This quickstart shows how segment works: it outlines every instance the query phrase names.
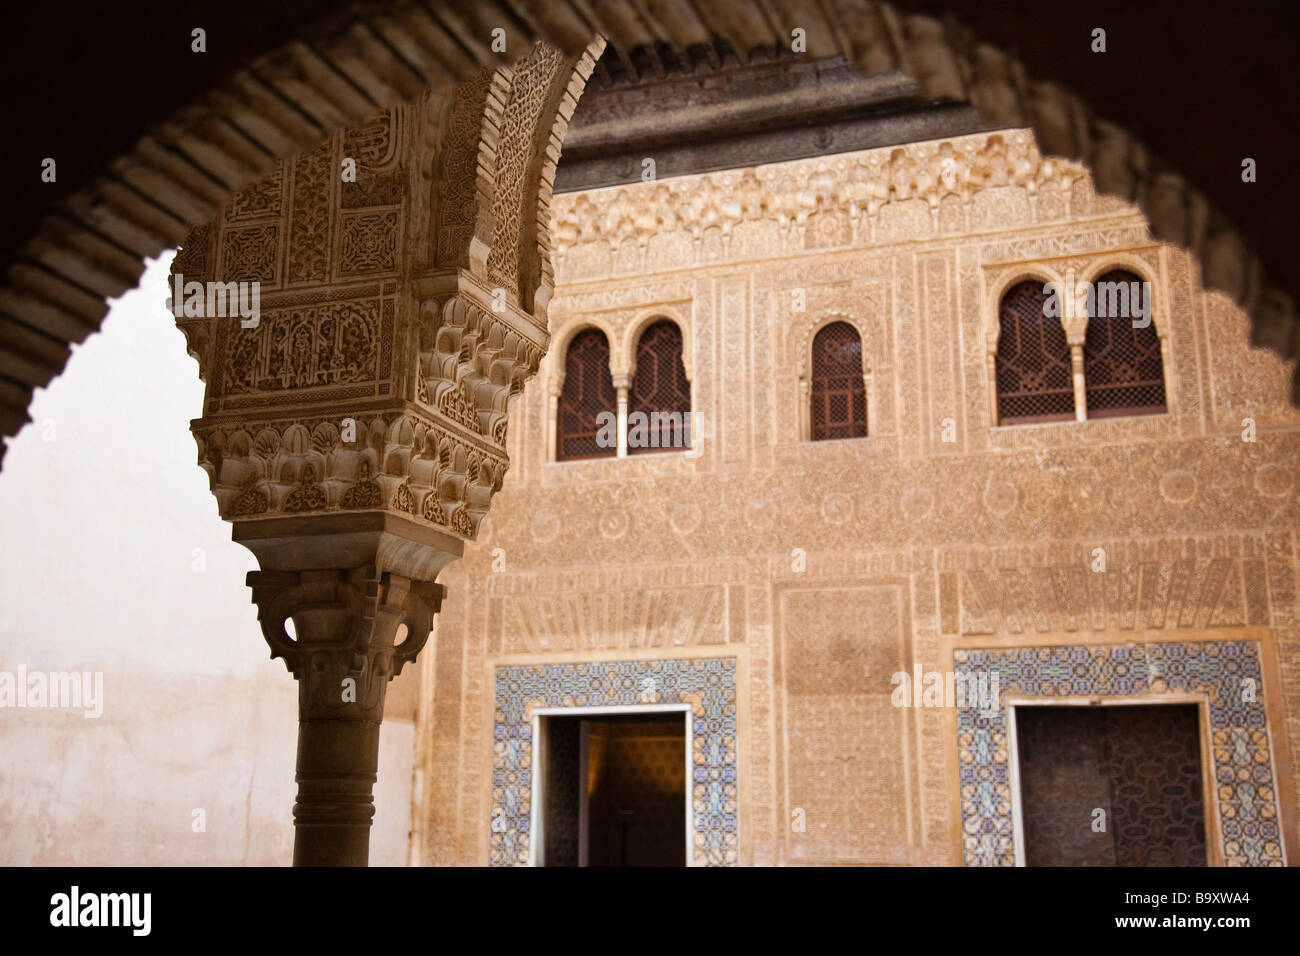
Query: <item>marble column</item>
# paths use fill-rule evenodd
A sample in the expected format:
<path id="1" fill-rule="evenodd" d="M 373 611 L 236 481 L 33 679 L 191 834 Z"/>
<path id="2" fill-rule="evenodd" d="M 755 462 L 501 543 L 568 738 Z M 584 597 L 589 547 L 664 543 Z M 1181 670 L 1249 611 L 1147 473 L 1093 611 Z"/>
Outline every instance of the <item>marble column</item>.
<path id="1" fill-rule="evenodd" d="M 295 831 L 294 866 L 367 866 L 382 719 L 388 682 L 414 660 L 426 642 L 445 590 L 433 578 L 464 549 L 460 540 L 394 514 L 372 513 L 280 519 L 235 524 L 235 539 L 255 552 L 263 569 L 248 574 L 262 629 L 273 656 L 282 658 L 299 683 L 299 726 L 296 775 L 298 791 L 293 811 Z M 284 626 L 293 621 L 294 637 Z"/>

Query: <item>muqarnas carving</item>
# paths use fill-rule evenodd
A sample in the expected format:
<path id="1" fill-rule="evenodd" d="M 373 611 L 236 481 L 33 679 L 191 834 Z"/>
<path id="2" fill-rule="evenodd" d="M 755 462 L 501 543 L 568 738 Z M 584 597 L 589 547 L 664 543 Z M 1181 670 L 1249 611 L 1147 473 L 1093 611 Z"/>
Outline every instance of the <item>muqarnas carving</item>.
<path id="1" fill-rule="evenodd" d="M 347 443 L 337 422 L 317 420 L 267 423 L 254 434 L 249 429 L 213 427 L 196 432 L 200 465 L 208 474 L 223 518 L 248 519 L 290 514 L 387 508 L 472 539 L 509 464 L 503 454 L 487 451 L 446 432 L 437 422 L 414 413 L 343 424 L 356 439 Z"/>

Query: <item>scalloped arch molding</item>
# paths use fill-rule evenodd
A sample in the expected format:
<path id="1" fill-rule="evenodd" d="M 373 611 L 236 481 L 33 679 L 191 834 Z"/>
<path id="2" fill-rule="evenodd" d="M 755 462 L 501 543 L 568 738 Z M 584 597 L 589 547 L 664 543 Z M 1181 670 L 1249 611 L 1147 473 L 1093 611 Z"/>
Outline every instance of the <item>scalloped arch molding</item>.
<path id="1" fill-rule="evenodd" d="M 1300 351 L 1295 302 L 1264 270 L 1257 254 L 1177 171 L 1159 166 L 1142 145 L 1119 126 L 1094 116 L 1078 96 L 1054 84 L 1032 82 L 1018 62 L 957 25 L 866 0 L 762 0 L 756 3 L 719 4 L 716 0 L 671 0 L 650 6 L 637 0 L 484 0 L 473 5 L 431 0 L 357 3 L 346 16 L 304 26 L 301 39 L 252 60 L 207 95 L 154 127 L 108 171 L 51 210 L 9 266 L 0 290 L 0 435 L 12 435 L 26 422 L 31 392 L 63 371 L 71 346 L 97 330 L 107 310 L 106 302 L 138 284 L 144 260 L 182 242 L 189 228 L 209 221 L 236 192 L 268 174 L 278 161 L 305 153 L 337 130 L 363 123 L 380 109 L 414 100 L 425 89 L 452 89 L 484 69 L 517 60 L 518 51 L 543 41 L 576 56 L 600 35 L 624 49 L 664 39 L 684 48 L 717 35 L 741 50 L 789 42 L 785 23 L 807 29 L 807 54 L 818 57 L 844 55 L 866 74 L 902 70 L 914 78 L 929 98 L 972 103 L 991 124 L 1032 127 L 1044 154 L 1079 160 L 1089 167 L 1098 190 L 1136 203 L 1149 218 L 1154 237 L 1189 248 L 1200 262 L 1203 284 L 1231 296 L 1251 317 L 1254 343 L 1272 348 L 1286 360 Z M 493 53 L 491 29 L 504 25 L 516 56 Z M 548 246 L 546 209 L 537 212 L 537 243 Z M 1300 404 L 1300 371 L 1293 377 L 1292 402 Z M 559 142 L 540 147 L 554 166 Z M 546 294 L 538 295 L 538 318 L 545 317 Z"/>

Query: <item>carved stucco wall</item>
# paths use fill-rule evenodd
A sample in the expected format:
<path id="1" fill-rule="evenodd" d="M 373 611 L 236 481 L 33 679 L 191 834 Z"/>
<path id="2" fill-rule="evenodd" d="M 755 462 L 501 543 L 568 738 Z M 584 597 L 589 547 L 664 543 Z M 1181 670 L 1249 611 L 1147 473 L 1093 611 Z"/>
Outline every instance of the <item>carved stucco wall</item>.
<path id="1" fill-rule="evenodd" d="M 535 370 L 547 343 L 546 307 L 554 283 L 547 226 L 558 144 L 602 44 L 598 42 L 575 58 L 539 43 L 513 65 L 484 71 L 455 89 L 423 92 L 416 103 L 377 112 L 365 125 L 340 132 L 235 196 L 214 221 L 191 231 L 172 268 L 186 282 L 259 283 L 261 314 L 255 322 L 189 305 L 177 319 L 207 385 L 203 417 L 193 423 L 200 465 L 208 473 L 223 517 L 234 520 L 354 510 L 391 509 L 463 537 L 472 537 L 508 465 L 504 452 L 509 398 Z"/>
<path id="2" fill-rule="evenodd" d="M 1137 208 L 1097 194 L 1081 167 L 1040 158 L 1027 131 L 1012 131 L 561 196 L 554 201 L 557 290 L 550 310 L 553 347 L 511 411 L 510 469 L 493 514 L 445 578 L 450 591 L 423 666 L 414 814 L 416 858 L 427 864 L 488 862 L 494 675 L 499 665 L 735 655 L 739 663 L 740 863 L 981 863 L 963 843 L 956 712 L 890 706 L 894 671 L 950 671 L 958 649 L 1248 640 L 1260 659 L 1268 717 L 1271 790 L 1294 862 L 1296 776 L 1286 755 L 1300 745 L 1300 630 L 1295 583 L 1300 414 L 1287 404 L 1290 368 L 1270 352 L 1247 347 L 1247 316 L 1223 294 L 1205 291 L 1189 254 L 1153 241 Z M 1118 262 L 1154 284 L 1170 411 L 1159 416 L 1002 427 L 992 422 L 987 358 L 999 289 L 1022 274 L 1090 275 Z M 559 463 L 543 441 L 569 335 L 588 324 L 608 331 L 614 374 L 627 370 L 637 328 L 657 314 L 682 323 L 696 410 L 708 423 L 702 451 Z M 862 332 L 872 434 L 863 440 L 801 442 L 802 381 L 811 334 L 832 317 L 850 321 Z M 1281 849 L 1231 857 L 1228 863 L 1277 862 Z M 1092 572 L 1094 548 L 1106 549 L 1107 571 Z M 806 833 L 791 830 L 794 809 L 806 811 Z M 1243 418 L 1254 419 L 1257 441 L 1243 442 Z M 797 313 L 791 289 L 804 289 L 805 311 Z M 806 569 L 796 570 L 793 549 L 806 551 Z"/>

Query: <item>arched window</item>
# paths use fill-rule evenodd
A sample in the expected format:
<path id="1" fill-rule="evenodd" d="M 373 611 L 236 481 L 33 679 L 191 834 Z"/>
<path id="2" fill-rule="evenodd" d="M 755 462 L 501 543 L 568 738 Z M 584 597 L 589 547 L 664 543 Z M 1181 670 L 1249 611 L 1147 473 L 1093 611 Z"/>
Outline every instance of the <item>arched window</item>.
<path id="1" fill-rule="evenodd" d="M 1075 412 L 1070 350 L 1059 316 L 1047 316 L 1048 297 L 1041 281 L 1027 280 L 1014 285 L 1003 295 L 1000 311 L 1000 333 L 996 355 L 996 373 L 999 425 L 1016 424 L 1074 419 Z"/>
<path id="2" fill-rule="evenodd" d="M 821 328 L 814 338 L 812 346 L 811 395 L 811 440 L 822 440 L 864 437 L 867 433 L 867 414 L 864 382 L 861 338 L 854 327 L 844 322 L 834 322 Z"/>
<path id="3" fill-rule="evenodd" d="M 1134 273 L 1124 270 L 1112 270 L 1098 278 L 1093 286 L 1093 303 L 1087 327 L 1084 349 L 1087 415 L 1091 418 L 1164 413 L 1166 409 L 1161 343 L 1151 317 L 1150 286 Z"/>
<path id="4" fill-rule="evenodd" d="M 610 371 L 610 348 L 604 332 L 593 328 L 580 332 L 570 341 L 565 360 L 565 375 L 562 393 L 559 399 L 556 460 L 566 460 L 613 456 L 617 453 L 616 426 L 608 416 L 600 416 L 603 411 L 616 416 L 616 399 Z"/>
<path id="5" fill-rule="evenodd" d="M 666 449 L 690 447 L 689 418 L 691 407 L 690 387 L 682 360 L 683 342 L 681 330 L 674 322 L 665 319 L 656 321 L 643 331 L 637 344 L 635 374 L 629 399 L 628 436 L 628 454 Z"/>

